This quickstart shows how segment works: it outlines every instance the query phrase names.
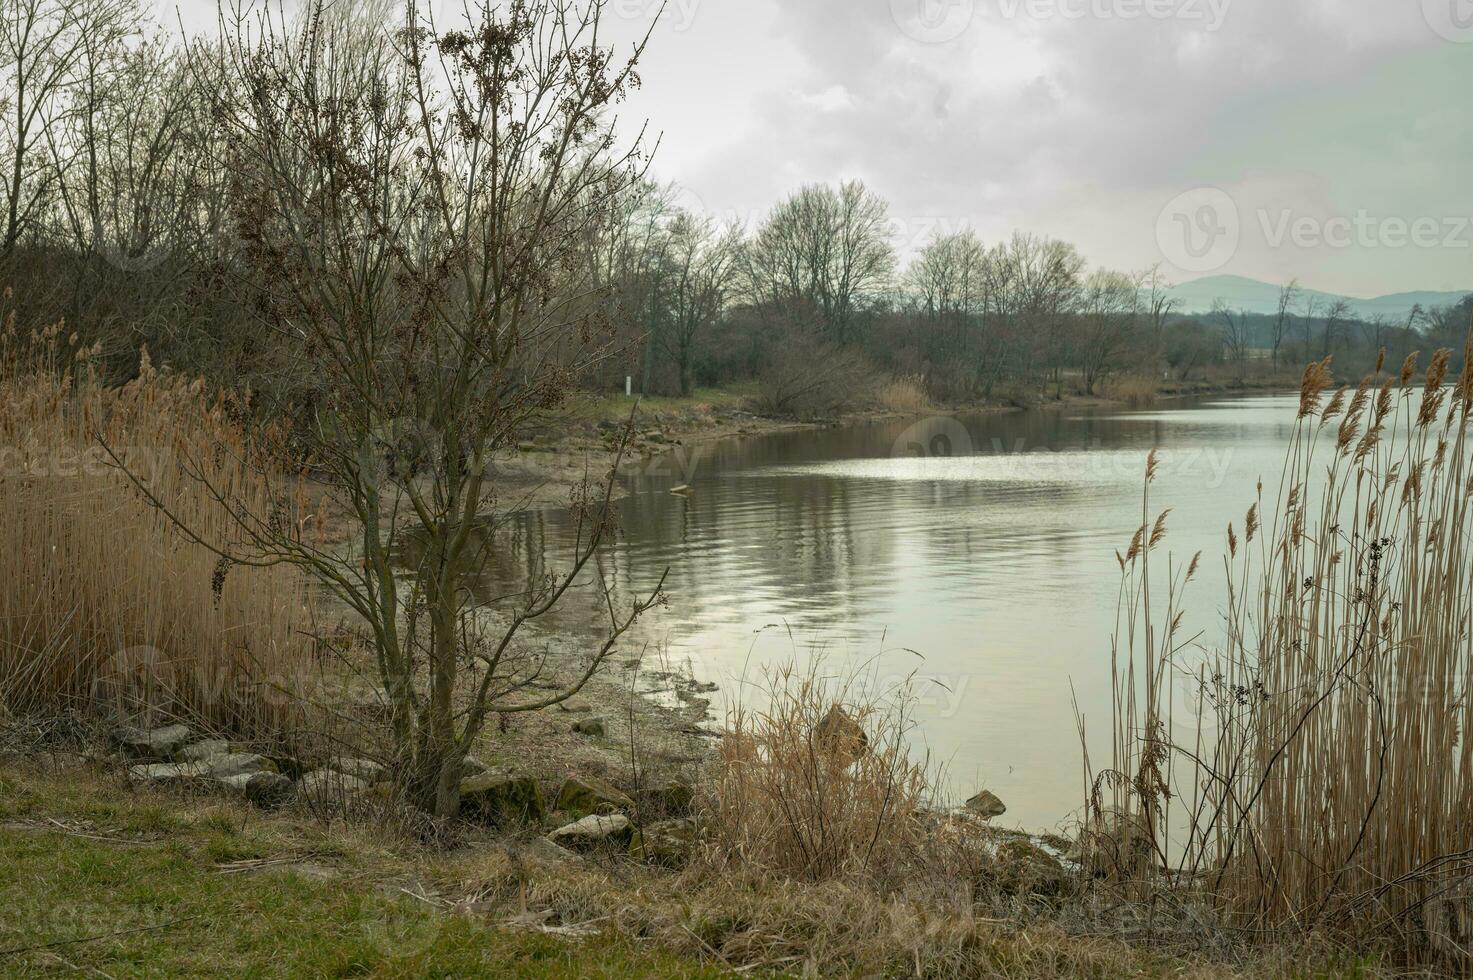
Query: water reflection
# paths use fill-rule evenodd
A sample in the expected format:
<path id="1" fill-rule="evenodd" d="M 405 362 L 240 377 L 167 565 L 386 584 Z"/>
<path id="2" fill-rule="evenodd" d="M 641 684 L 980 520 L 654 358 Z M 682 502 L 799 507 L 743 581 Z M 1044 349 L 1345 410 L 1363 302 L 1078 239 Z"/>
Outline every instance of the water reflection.
<path id="1" fill-rule="evenodd" d="M 880 423 L 778 434 L 686 450 L 683 458 L 626 472 L 621 534 L 600 561 L 600 573 L 623 590 L 650 589 L 668 567 L 670 604 L 644 630 L 732 694 L 765 663 L 824 651 L 832 670 L 864 663 L 880 685 L 919 670 L 926 679 L 918 737 L 949 766 L 958 793 L 986 784 L 1009 804 L 1008 820 L 1037 828 L 1054 824 L 1080 803 L 1080 759 L 1069 684 L 1088 722 L 1104 737 L 1108 718 L 1109 647 L 1118 582 L 1115 558 L 1140 520 L 1140 485 L 1146 452 L 1162 447 L 1161 475 L 1153 491 L 1154 508 L 1173 507 L 1168 544 L 1184 561 L 1201 549 L 1209 559 L 1187 606 L 1196 630 L 1219 624 L 1222 536 L 1228 521 L 1241 521 L 1259 477 L 1276 478 L 1298 405 L 1295 397 L 1208 400 L 1144 412 L 1066 410 Z M 565 560 L 575 528 L 568 514 L 545 510 L 516 518 L 478 590 L 484 596 L 502 594 L 537 562 Z M 575 597 L 558 614 L 557 627 L 575 630 L 594 613 L 589 596 Z M 693 488 L 688 497 L 668 493 L 682 482 Z"/>

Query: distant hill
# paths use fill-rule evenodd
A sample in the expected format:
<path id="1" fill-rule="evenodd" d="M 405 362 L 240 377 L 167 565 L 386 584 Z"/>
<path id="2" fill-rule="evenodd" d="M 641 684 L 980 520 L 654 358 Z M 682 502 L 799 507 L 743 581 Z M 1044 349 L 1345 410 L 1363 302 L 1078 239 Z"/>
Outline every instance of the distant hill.
<path id="1" fill-rule="evenodd" d="M 1233 308 L 1266 315 L 1277 313 L 1280 286 L 1239 276 L 1220 275 L 1207 277 L 1180 284 L 1171 291 L 1177 302 L 1177 311 L 1183 314 L 1208 313 L 1218 298 Z M 1408 292 L 1368 299 L 1338 295 L 1301 288 L 1297 311 L 1302 311 L 1305 300 L 1314 297 L 1319 313 L 1335 302 L 1342 299 L 1349 303 L 1354 314 L 1367 319 L 1381 315 L 1392 321 L 1405 320 L 1414 306 L 1420 304 L 1424 309 L 1455 305 L 1473 291 L 1441 292 L 1430 291 Z"/>

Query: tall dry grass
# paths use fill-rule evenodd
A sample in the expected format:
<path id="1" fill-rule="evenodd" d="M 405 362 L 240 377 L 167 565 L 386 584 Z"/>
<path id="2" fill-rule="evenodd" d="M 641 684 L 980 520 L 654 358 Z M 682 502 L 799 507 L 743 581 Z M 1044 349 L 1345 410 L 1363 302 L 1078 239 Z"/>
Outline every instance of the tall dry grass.
<path id="1" fill-rule="evenodd" d="M 241 493 L 256 514 L 279 520 L 290 508 L 252 465 L 244 431 L 231 420 L 231 403 L 209 397 L 201 385 L 152 368 L 145 353 L 138 378 L 120 388 L 104 387 L 88 366 L 95 351 L 78 350 L 61 325 L 25 332 L 0 302 L 0 501 L 0 703 L 14 715 L 73 709 L 100 710 L 139 725 L 181 718 L 218 731 L 253 735 L 284 726 L 296 708 L 289 694 L 310 659 L 310 610 L 299 580 L 287 570 L 232 565 L 179 533 L 174 522 L 144 501 L 123 466 L 145 481 L 164 504 L 201 539 L 223 549 L 232 542 L 234 520 L 195 476 Z"/>
<path id="2" fill-rule="evenodd" d="M 1122 402 L 1131 408 L 1148 408 L 1155 404 L 1158 394 L 1157 382 L 1149 378 L 1132 376 L 1118 379 L 1105 387 L 1106 398 Z"/>
<path id="3" fill-rule="evenodd" d="M 931 410 L 932 404 L 926 390 L 923 376 L 916 375 L 896 378 L 881 387 L 878 396 L 878 403 L 881 409 L 889 412 L 919 414 Z"/>
<path id="4" fill-rule="evenodd" d="M 910 759 L 906 742 L 908 723 L 904 707 L 861 692 L 854 682 L 826 676 L 817 660 L 801 673 L 789 665 L 770 671 L 765 692 L 766 707 L 758 710 L 737 706 L 730 713 L 720 749 L 708 821 L 716 857 L 725 864 L 810 881 L 856 878 L 884 882 L 913 863 L 924 830 L 919 818 L 931 801 L 926 765 Z"/>
<path id="5" fill-rule="evenodd" d="M 1414 357 L 1389 378 L 1381 373 L 1332 392 L 1328 359 L 1304 372 L 1297 422 L 1275 493 L 1260 488 L 1245 517 L 1227 528 L 1223 642 L 1193 653 L 1184 622 L 1181 590 L 1200 572 L 1197 558 L 1184 568 L 1161 554 L 1168 514 L 1154 512 L 1149 492 L 1157 460 L 1148 463 L 1141 522 L 1123 555 L 1120 623 L 1114 653 L 1115 712 L 1111 768 L 1091 778 L 1088 828 L 1098 860 L 1120 879 L 1169 879 L 1205 891 L 1234 921 L 1256 928 L 1371 923 L 1405 939 L 1413 952 L 1434 949 L 1468 960 L 1473 938 L 1473 711 L 1469 673 L 1473 658 L 1473 548 L 1468 529 L 1473 500 L 1469 421 L 1473 400 L 1473 348 L 1470 344 L 1459 377 L 1449 380 L 1450 351 L 1438 351 L 1420 384 L 1413 380 Z"/>

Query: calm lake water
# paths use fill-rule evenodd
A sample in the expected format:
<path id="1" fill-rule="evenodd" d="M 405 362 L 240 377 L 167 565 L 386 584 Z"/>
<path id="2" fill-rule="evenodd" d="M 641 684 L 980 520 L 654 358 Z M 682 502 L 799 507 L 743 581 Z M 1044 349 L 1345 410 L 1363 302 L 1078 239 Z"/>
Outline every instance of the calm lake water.
<path id="1" fill-rule="evenodd" d="M 1116 559 L 1140 521 L 1142 476 L 1147 452 L 1159 446 L 1162 470 L 1152 490 L 1152 511 L 1173 507 L 1166 544 L 1182 563 L 1203 550 L 1203 569 L 1189 596 L 1187 631 L 1220 632 L 1225 528 L 1242 522 L 1260 476 L 1272 499 L 1297 408 L 1297 395 L 1175 402 L 1156 410 L 1066 409 L 886 422 L 776 434 L 691 448 L 627 472 L 621 536 L 603 561 L 604 575 L 620 589 L 649 588 L 668 567 L 669 607 L 650 616 L 643 633 L 701 678 L 722 685 L 712 709 L 720 716 L 724 698 L 756 699 L 765 666 L 820 656 L 828 674 L 863 670 L 869 686 L 888 691 L 915 674 L 917 742 L 949 768 L 950 787 L 961 799 L 983 786 L 996 792 L 1010 808 L 1001 822 L 1037 829 L 1058 825 L 1082 802 L 1081 763 L 1070 684 L 1091 731 L 1096 767 L 1108 762 L 1109 658 L 1119 580 Z M 509 555 L 565 554 L 572 524 L 558 511 L 525 515 Z M 687 498 L 668 493 L 679 483 L 693 488 Z M 585 615 L 575 600 L 564 616 Z"/>

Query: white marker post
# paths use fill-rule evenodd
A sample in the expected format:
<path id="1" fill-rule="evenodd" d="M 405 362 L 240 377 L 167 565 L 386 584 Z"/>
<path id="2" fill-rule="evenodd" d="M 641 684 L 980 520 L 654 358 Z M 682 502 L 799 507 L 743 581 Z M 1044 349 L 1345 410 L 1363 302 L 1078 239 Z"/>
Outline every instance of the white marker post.
<path id="1" fill-rule="evenodd" d="M 626 376 L 626 397 L 632 396 L 632 376 Z"/>

